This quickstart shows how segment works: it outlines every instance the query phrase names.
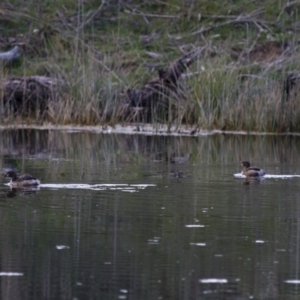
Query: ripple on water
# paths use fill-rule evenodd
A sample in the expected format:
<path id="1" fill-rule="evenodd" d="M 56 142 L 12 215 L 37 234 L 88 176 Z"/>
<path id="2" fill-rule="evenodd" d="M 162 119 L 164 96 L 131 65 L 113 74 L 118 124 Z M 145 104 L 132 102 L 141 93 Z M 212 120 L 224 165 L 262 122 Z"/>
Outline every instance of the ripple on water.
<path id="1" fill-rule="evenodd" d="M 300 279 L 288 279 L 290 280 L 285 280 L 285 283 L 294 284 L 300 284 Z"/>
<path id="2" fill-rule="evenodd" d="M 154 184 L 93 184 L 95 185 L 87 184 L 42 184 L 39 186 L 43 188 L 56 189 L 80 189 L 95 190 L 99 191 L 100 190 L 119 190 L 125 192 L 138 192 L 139 190 L 143 190 L 149 187 L 157 186 Z"/>
<path id="3" fill-rule="evenodd" d="M 190 243 L 190 245 L 201 246 L 203 247 L 206 246 L 206 243 Z"/>
<path id="4" fill-rule="evenodd" d="M 228 280 L 227 279 L 213 278 L 208 278 L 206 279 L 200 279 L 199 281 L 202 283 L 220 283 L 225 284 L 223 283 L 228 283 Z"/>
<path id="5" fill-rule="evenodd" d="M 15 272 L 0 272 L 0 276 L 23 276 L 24 274 L 25 273 Z"/>
<path id="6" fill-rule="evenodd" d="M 266 178 L 276 178 L 283 179 L 292 178 L 296 178 L 300 177 L 300 175 L 295 174 L 293 175 L 279 175 L 271 174 L 267 174 L 262 177 L 260 177 L 261 179 Z M 232 174 L 235 176 L 233 177 L 240 178 L 246 178 L 246 176 L 241 173 Z"/>
<path id="7" fill-rule="evenodd" d="M 57 250 L 70 249 L 70 247 L 65 245 L 56 245 L 56 248 Z"/>

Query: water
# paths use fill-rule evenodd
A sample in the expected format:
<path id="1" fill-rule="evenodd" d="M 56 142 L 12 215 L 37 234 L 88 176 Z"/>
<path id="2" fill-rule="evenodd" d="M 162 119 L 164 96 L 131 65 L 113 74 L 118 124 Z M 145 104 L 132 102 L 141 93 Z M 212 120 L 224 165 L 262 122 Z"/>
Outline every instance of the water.
<path id="1" fill-rule="evenodd" d="M 199 137 L 161 137 L 100 134 L 52 131 L 19 130 L 15 131 L 0 131 L 0 168 L 13 167 L 21 173 L 29 173 L 39 178 L 43 184 L 36 190 L 11 190 L 5 178 L 0 178 L 0 255 L 1 299 L 240 299 L 300 299 L 300 177 L 300 138 L 288 136 L 239 136 L 219 135 Z M 248 160 L 266 171 L 268 176 L 260 181 L 248 181 L 240 176 L 240 160 Z"/>

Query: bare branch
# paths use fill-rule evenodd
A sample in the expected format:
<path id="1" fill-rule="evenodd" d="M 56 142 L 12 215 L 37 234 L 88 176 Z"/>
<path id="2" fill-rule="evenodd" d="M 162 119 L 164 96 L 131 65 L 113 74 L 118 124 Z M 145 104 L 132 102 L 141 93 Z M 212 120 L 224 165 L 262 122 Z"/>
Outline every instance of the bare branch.
<path id="1" fill-rule="evenodd" d="M 103 1 L 101 3 L 97 10 L 92 13 L 85 22 L 84 22 L 76 29 L 79 30 L 81 29 L 85 26 L 91 22 L 94 18 L 102 9 L 105 3 L 105 0 L 101 0 Z"/>
<path id="2" fill-rule="evenodd" d="M 134 15 L 141 16 L 144 18 L 146 17 L 153 18 L 157 18 L 174 19 L 179 18 L 179 15 L 168 15 L 152 14 L 146 14 L 142 12 L 136 10 L 132 11 L 126 10 L 123 12 Z"/>
<path id="3" fill-rule="evenodd" d="M 14 60 L 20 57 L 19 47 L 17 46 L 14 47 L 14 48 L 9 51 L 5 52 L 0 52 L 0 61 L 6 63 L 12 62 Z"/>
<path id="4" fill-rule="evenodd" d="M 191 33 L 191 35 L 195 35 L 203 33 L 207 31 L 221 27 L 227 25 L 237 23 L 250 23 L 261 24 L 265 24 L 268 22 L 263 22 L 257 18 L 263 11 L 264 10 L 260 9 L 245 15 L 243 14 L 234 17 L 234 18 L 227 21 L 221 22 L 212 26 L 204 28 L 202 27 L 201 29 Z M 217 16 L 214 17 L 217 18 Z"/>

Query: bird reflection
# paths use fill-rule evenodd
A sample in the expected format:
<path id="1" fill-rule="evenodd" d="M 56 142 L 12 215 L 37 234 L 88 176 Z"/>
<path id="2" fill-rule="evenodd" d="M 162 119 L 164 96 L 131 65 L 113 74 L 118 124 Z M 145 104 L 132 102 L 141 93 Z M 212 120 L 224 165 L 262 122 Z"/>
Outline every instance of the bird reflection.
<path id="1" fill-rule="evenodd" d="M 260 184 L 263 179 L 264 178 L 258 177 L 246 177 L 244 181 L 243 182 L 244 185 L 256 184 Z"/>
<path id="2" fill-rule="evenodd" d="M 34 194 L 40 189 L 38 186 L 31 186 L 27 187 L 23 187 L 19 188 L 11 187 L 9 191 L 5 193 L 6 195 L 6 197 L 11 198 L 16 197 L 18 195 L 25 195 L 23 196 Z"/>
<path id="3" fill-rule="evenodd" d="M 169 174 L 171 178 L 177 179 L 182 178 L 183 178 L 184 172 L 180 171 L 171 171 L 173 172 L 169 172 L 171 173 Z"/>
<path id="4" fill-rule="evenodd" d="M 169 177 L 173 179 L 189 178 L 191 177 L 191 174 L 189 173 L 178 170 L 174 170 L 176 171 L 172 171 L 169 173 Z"/>

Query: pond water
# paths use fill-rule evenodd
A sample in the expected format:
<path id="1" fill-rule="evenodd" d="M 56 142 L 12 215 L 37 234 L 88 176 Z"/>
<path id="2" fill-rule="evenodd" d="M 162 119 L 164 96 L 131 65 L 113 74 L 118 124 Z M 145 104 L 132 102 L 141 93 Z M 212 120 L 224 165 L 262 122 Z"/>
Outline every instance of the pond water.
<path id="1" fill-rule="evenodd" d="M 300 299 L 300 177 L 300 137 L 284 136 L 249 136 L 217 135 L 194 137 L 143 136 L 104 134 L 47 130 L 1 130 L 0 135 L 0 168 L 14 168 L 19 172 L 35 175 L 43 182 L 37 190 L 11 190 L 5 177 L 0 179 L 0 253 L 1 299 L 182 299 Z M 268 176 L 260 181 L 250 181 L 233 176 L 241 171 L 239 164 L 241 160 L 247 160 L 264 169 Z"/>

